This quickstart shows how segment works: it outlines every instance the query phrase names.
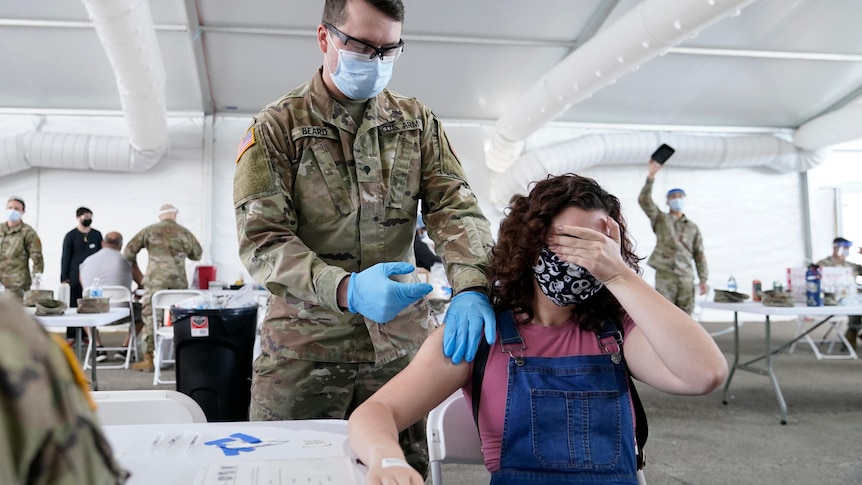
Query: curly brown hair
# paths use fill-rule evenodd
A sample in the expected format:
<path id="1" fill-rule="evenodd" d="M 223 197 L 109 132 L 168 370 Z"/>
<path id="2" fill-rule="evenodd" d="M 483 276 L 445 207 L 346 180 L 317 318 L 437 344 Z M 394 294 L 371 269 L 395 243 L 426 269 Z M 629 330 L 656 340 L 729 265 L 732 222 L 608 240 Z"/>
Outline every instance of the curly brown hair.
<path id="1" fill-rule="evenodd" d="M 634 243 L 629 237 L 625 220 L 622 215 L 619 199 L 602 189 L 595 180 L 573 174 L 551 176 L 536 183 L 528 196 L 518 195 L 513 196 L 501 223 L 497 242 L 491 251 L 489 281 L 493 282 L 491 289 L 492 299 L 496 311 L 509 310 L 529 316 L 527 322 L 534 317 L 532 304 L 535 292 L 533 267 L 546 240 L 552 219 L 563 210 L 569 207 L 577 207 L 587 211 L 603 210 L 619 224 L 621 255 L 626 264 L 640 274 L 639 258 L 634 252 Z M 598 330 L 607 318 L 620 323 L 624 313 L 622 307 L 606 286 L 590 299 L 572 307 L 572 313 L 577 317 L 580 327 L 586 330 Z"/>

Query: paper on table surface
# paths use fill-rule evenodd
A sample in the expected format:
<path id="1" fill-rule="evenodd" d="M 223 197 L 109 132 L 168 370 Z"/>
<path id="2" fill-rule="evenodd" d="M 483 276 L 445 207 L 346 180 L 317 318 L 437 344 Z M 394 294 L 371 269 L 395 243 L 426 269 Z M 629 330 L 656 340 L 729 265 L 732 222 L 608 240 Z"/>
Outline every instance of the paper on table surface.
<path id="1" fill-rule="evenodd" d="M 298 483 L 309 485 L 323 484 L 358 485 L 364 483 L 360 476 L 360 472 L 352 457 L 333 457 L 313 459 L 294 459 L 238 462 L 234 461 L 215 462 L 200 467 L 193 485 L 284 485 Z"/>

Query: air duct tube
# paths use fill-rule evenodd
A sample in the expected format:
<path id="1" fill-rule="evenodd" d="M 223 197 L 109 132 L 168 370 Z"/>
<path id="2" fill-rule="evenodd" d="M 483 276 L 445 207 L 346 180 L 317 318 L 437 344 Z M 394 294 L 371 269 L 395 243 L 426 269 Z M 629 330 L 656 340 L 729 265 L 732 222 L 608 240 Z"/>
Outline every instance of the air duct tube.
<path id="1" fill-rule="evenodd" d="M 675 166 L 698 168 L 723 168 L 766 167 L 779 172 L 802 172 L 819 165 L 828 154 L 828 150 L 808 151 L 799 149 L 791 143 L 770 135 L 721 137 L 713 136 L 680 135 L 665 133 L 623 133 L 619 134 L 593 134 L 530 151 L 517 159 L 505 174 L 499 175 L 492 184 L 490 191 L 491 202 L 498 206 L 505 206 L 513 194 L 527 194 L 530 183 L 554 175 L 577 172 L 595 165 L 628 165 L 645 164 L 650 154 L 662 143 L 667 143 L 676 149 L 673 161 Z"/>

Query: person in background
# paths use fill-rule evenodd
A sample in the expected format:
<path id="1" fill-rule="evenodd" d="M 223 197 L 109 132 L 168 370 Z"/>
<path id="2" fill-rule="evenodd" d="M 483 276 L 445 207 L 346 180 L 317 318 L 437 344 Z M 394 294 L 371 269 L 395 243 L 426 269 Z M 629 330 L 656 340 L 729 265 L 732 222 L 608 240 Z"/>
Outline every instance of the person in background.
<path id="1" fill-rule="evenodd" d="M 427 230 L 421 216 L 417 216 L 416 231 L 414 238 L 414 254 L 416 261 L 416 266 L 430 271 L 431 267 L 436 263 L 442 263 L 442 259 L 434 253 L 428 243 L 425 242 L 425 237 L 427 237 Z"/>
<path id="2" fill-rule="evenodd" d="M 61 338 L 50 337 L 40 324 L 27 315 L 20 302 L 0 294 L 0 407 L 2 414 L 0 421 L 0 484 L 67 484 L 116 485 L 125 483 L 129 475 L 117 463 L 99 424 L 86 380 L 79 364 Z"/>
<path id="3" fill-rule="evenodd" d="M 121 251 L 123 243 L 123 236 L 118 232 L 113 231 L 106 234 L 101 244 L 101 250 L 86 258 L 80 265 L 80 283 L 84 289 L 93 286 L 94 278 L 98 278 L 101 286 L 123 286 L 132 291 L 132 281 L 136 283 L 139 288 L 143 288 L 142 275 L 139 268 L 123 257 Z M 126 348 L 131 338 L 131 332 L 139 333 L 143 324 L 140 313 L 141 304 L 137 302 L 133 304 L 135 312 L 134 316 L 135 326 L 134 330 L 130 327 L 129 332 L 124 338 L 122 346 Z M 125 350 L 117 353 L 114 357 L 122 360 L 126 359 Z M 102 346 L 99 340 L 96 345 Z M 97 361 L 101 355 L 97 354 Z"/>
<path id="4" fill-rule="evenodd" d="M 683 214 L 686 192 L 678 187 L 668 191 L 667 198 L 669 212 L 663 213 L 651 198 L 655 175 L 664 165 L 650 159 L 648 176 L 638 198 L 639 204 L 648 217 L 656 237 L 655 249 L 649 258 L 647 264 L 656 270 L 655 281 L 656 290 L 688 314 L 693 313 L 695 298 L 694 269 L 696 268 L 699 282 L 698 287 L 700 295 L 705 295 L 708 291 L 707 281 L 708 271 L 702 236 L 698 226 Z"/>
<path id="5" fill-rule="evenodd" d="M 528 196 L 516 195 L 511 200 L 491 254 L 489 274 L 499 337 L 486 353 L 484 361 L 454 365 L 439 352 L 443 329 L 433 332 L 410 365 L 359 407 L 348 420 L 351 447 L 368 467 L 367 484 L 423 484 L 421 477 L 405 466 L 396 438 L 397 431 L 416 421 L 461 387 L 468 403 L 477 403 L 476 417 L 487 469 L 492 473 L 491 484 L 637 484 L 635 426 L 633 410 L 629 375 L 662 391 L 675 394 L 694 395 L 709 393 L 723 383 L 729 366 L 708 332 L 643 281 L 618 199 L 601 188 L 593 179 L 565 174 L 537 182 Z"/>
<path id="6" fill-rule="evenodd" d="M 5 223 L 0 226 L 0 280 L 5 290 L 22 298 L 24 293 L 31 288 L 31 275 L 30 260 L 32 260 L 32 273 L 40 273 L 44 272 L 44 264 L 41 241 L 35 230 L 22 220 L 25 210 L 25 202 L 21 197 L 11 196 L 7 202 Z"/>
<path id="7" fill-rule="evenodd" d="M 141 332 L 141 344 L 144 360 L 131 366 L 137 371 L 154 372 L 153 354 L 154 348 L 154 328 L 151 304 L 152 295 L 161 290 L 168 289 L 188 289 L 188 280 L 185 268 L 186 258 L 197 262 L 202 256 L 202 248 L 196 237 L 186 228 L 176 222 L 178 209 L 170 204 L 163 204 L 159 212 L 159 222 L 148 226 L 137 233 L 128 243 L 122 253 L 125 258 L 132 263 L 133 267 L 137 266 L 136 258 L 139 251 L 147 248 L 148 260 L 146 272 L 142 279 L 145 290 L 141 301 L 143 326 Z"/>
<path id="8" fill-rule="evenodd" d="M 101 232 L 91 227 L 93 214 L 91 210 L 85 207 L 79 207 L 76 211 L 77 226 L 64 236 L 61 263 L 61 282 L 69 284 L 70 288 L 70 307 L 77 307 L 77 299 L 82 297 L 83 288 L 80 281 L 79 272 L 79 266 L 86 258 L 101 250 L 103 238 Z"/>
<path id="9" fill-rule="evenodd" d="M 862 266 L 850 262 L 846 260 L 853 242 L 842 237 L 838 237 L 833 240 L 833 250 L 832 255 L 820 260 L 816 264 L 822 267 L 838 267 L 851 268 L 854 278 L 862 274 Z M 862 316 L 856 315 L 850 315 L 848 318 L 848 327 L 845 335 L 847 340 L 854 349 L 857 349 L 857 342 L 860 331 L 862 331 Z M 858 250 L 862 255 L 862 247 Z"/>
<path id="10" fill-rule="evenodd" d="M 77 299 L 82 298 L 83 292 L 79 275 L 79 265 L 88 257 L 101 249 L 102 235 L 99 231 L 91 227 L 93 212 L 86 207 L 79 207 L 76 211 L 77 226 L 66 234 L 63 241 L 61 263 L 61 283 L 69 284 L 70 290 L 69 307 L 77 307 Z M 66 336 L 70 343 L 74 343 L 75 329 L 69 327 Z"/>
<path id="11" fill-rule="evenodd" d="M 457 361 L 472 360 L 482 335 L 492 340 L 494 315 L 487 297 L 484 269 L 491 242 L 489 225 L 436 116 L 418 100 L 385 89 L 405 43 L 401 40 L 404 6 L 401 0 L 326 0 L 316 37 L 324 62 L 311 79 L 258 113 L 237 149 L 234 195 L 240 258 L 254 279 L 273 294 L 261 329 L 261 354 L 254 364 L 250 415 L 252 420 L 344 418 L 406 365 L 429 333 L 429 311 L 424 296 L 433 289 L 429 283 L 414 283 L 412 254 L 418 205 L 441 257 L 446 261 L 455 296 L 444 319 L 449 323 L 443 351 Z M 412 464 L 424 473 L 428 465 L 424 425 L 418 423 L 402 434 L 402 442 Z"/>

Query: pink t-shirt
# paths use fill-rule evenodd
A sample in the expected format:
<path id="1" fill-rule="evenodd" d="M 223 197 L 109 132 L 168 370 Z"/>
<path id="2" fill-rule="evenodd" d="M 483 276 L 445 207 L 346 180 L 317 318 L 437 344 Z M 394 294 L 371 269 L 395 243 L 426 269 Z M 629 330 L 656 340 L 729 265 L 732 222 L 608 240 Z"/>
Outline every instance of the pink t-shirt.
<path id="1" fill-rule="evenodd" d="M 508 366 L 509 354 L 502 351 L 498 338 L 490 350 L 483 379 L 479 415 L 480 433 L 486 468 L 492 473 L 499 470 L 508 380 Z M 595 332 L 580 330 L 574 318 L 558 326 L 545 326 L 529 324 L 521 324 L 518 328 L 521 336 L 527 346 L 524 352 L 524 357 L 560 357 L 582 355 L 599 355 L 604 354 L 598 343 Z M 472 377 L 462 389 L 472 413 Z M 627 315 L 623 321 L 624 335 L 628 335 L 635 324 Z"/>

